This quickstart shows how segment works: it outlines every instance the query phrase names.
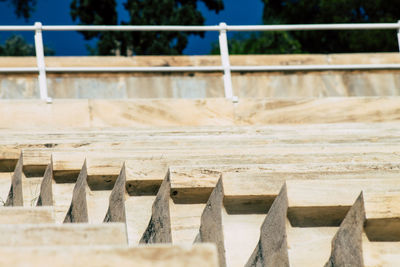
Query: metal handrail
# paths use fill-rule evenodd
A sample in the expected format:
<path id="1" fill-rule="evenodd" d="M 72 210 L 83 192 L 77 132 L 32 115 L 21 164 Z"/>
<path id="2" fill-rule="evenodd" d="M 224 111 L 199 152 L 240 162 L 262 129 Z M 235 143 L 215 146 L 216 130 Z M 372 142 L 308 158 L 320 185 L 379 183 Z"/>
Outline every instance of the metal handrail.
<path id="1" fill-rule="evenodd" d="M 200 72 L 223 71 L 225 97 L 234 100 L 238 99 L 233 95 L 231 76 L 231 71 L 309 71 L 314 70 L 318 71 L 329 70 L 356 70 L 389 69 L 400 69 L 400 64 L 354 64 L 332 65 L 299 65 L 281 66 L 277 65 L 261 66 L 230 66 L 227 35 L 227 31 L 298 31 L 323 30 L 397 30 L 397 37 L 400 51 L 400 20 L 396 23 L 363 23 L 341 24 L 305 24 L 283 25 L 241 25 L 236 26 L 223 23 L 212 26 L 182 26 L 168 25 L 162 26 L 140 25 L 43 25 L 38 21 L 32 26 L 0 26 L 0 31 L 35 31 L 35 47 L 37 63 L 37 67 L 15 68 L 0 68 L 0 72 L 39 72 L 39 81 L 40 95 L 41 99 L 51 102 L 47 92 L 46 72 L 188 72 Z M 42 31 L 204 31 L 218 31 L 221 61 L 221 66 L 190 66 L 178 67 L 174 66 L 162 67 L 45 67 Z"/>
<path id="2" fill-rule="evenodd" d="M 211 26 L 189 26 L 167 25 L 161 25 L 157 26 L 149 25 L 42 25 L 42 31 L 219 31 L 225 29 L 228 31 L 296 31 L 319 30 L 377 30 L 382 29 L 391 30 L 389 29 L 395 30 L 399 29 L 400 23 L 396 23 L 360 23 L 340 24 L 342 23 L 334 24 L 300 24 L 278 25 L 229 25 L 223 26 L 219 25 Z M 0 31 L 33 31 L 37 28 L 34 26 L 0 26 Z"/>

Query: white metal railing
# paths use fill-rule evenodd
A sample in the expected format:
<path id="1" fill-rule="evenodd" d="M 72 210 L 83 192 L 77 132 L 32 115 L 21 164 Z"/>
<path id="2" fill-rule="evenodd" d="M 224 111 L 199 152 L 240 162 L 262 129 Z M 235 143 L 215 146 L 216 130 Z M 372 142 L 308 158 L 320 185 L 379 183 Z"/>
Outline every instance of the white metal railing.
<path id="1" fill-rule="evenodd" d="M 237 98 L 233 94 L 231 76 L 231 71 L 299 71 L 322 70 L 361 70 L 384 69 L 400 69 L 400 64 L 354 64 L 332 65 L 298 65 L 282 66 L 278 65 L 260 66 L 230 66 L 227 33 L 229 31 L 297 31 L 320 30 L 397 30 L 397 37 L 400 51 L 400 20 L 396 23 L 376 23 L 354 24 L 307 24 L 285 25 L 261 25 L 231 26 L 224 23 L 213 26 L 146 26 L 124 25 L 95 25 L 47 26 L 37 22 L 32 26 L 0 26 L 0 31 L 35 31 L 35 47 L 37 63 L 37 67 L 15 68 L 0 68 L 0 72 L 39 72 L 39 81 L 40 95 L 41 99 L 51 102 L 47 92 L 46 72 L 186 72 L 219 71 L 223 72 L 223 76 L 225 97 L 237 102 Z M 201 66 L 195 67 L 191 66 L 181 67 L 46 67 L 44 59 L 43 39 L 42 34 L 43 31 L 218 31 L 221 61 L 221 66 Z"/>

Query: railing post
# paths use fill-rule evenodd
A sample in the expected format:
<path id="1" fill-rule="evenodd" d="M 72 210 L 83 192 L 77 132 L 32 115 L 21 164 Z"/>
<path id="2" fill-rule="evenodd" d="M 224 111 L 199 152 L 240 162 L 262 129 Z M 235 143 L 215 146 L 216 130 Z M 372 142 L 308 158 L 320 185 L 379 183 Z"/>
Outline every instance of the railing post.
<path id="1" fill-rule="evenodd" d="M 398 22 L 399 27 L 397 31 L 397 37 L 398 41 L 399 51 L 400 53 L 400 19 Z"/>
<path id="2" fill-rule="evenodd" d="M 38 81 L 39 79 L 40 98 L 45 101 L 49 103 L 51 102 L 51 98 L 48 97 L 47 84 L 46 77 L 46 73 L 44 57 L 44 51 L 42 33 L 42 23 L 38 22 L 35 22 L 34 27 L 35 25 L 35 46 L 37 65 L 39 72 L 39 76 Z"/>
<path id="3" fill-rule="evenodd" d="M 237 98 L 233 96 L 232 82 L 231 77 L 231 73 L 229 55 L 228 45 L 227 38 L 227 24 L 223 22 L 222 22 L 218 25 L 220 26 L 219 35 L 219 41 L 220 53 L 222 64 L 224 71 L 223 80 L 224 78 L 224 87 L 225 97 L 234 101 L 237 101 Z"/>

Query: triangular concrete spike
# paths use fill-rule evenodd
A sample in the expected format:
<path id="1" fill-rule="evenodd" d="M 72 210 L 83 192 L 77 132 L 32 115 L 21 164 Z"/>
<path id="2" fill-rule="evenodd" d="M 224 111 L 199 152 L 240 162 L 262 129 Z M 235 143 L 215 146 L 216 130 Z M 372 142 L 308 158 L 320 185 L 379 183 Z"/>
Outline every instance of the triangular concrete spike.
<path id="1" fill-rule="evenodd" d="M 247 267 L 254 266 L 289 266 L 288 250 L 287 245 L 286 222 L 288 203 L 286 183 L 284 184 L 281 189 L 279 194 L 275 199 L 261 227 L 260 235 L 260 239 L 253 253 L 245 266 Z"/>
<path id="2" fill-rule="evenodd" d="M 38 198 L 37 205 L 38 206 L 52 206 L 53 204 L 53 197 L 52 186 L 54 178 L 53 175 L 53 162 L 52 155 L 50 161 L 50 162 L 46 168 L 42 182 L 40 188 L 40 194 Z"/>
<path id="3" fill-rule="evenodd" d="M 217 247 L 219 258 L 219 262 L 220 266 L 226 266 L 225 251 L 224 239 L 222 221 L 222 213 L 224 193 L 223 186 L 222 177 L 220 177 L 208 200 L 205 208 L 201 216 L 201 222 L 200 226 L 199 233 L 196 238 L 195 242 L 206 242 L 215 243 Z"/>
<path id="4" fill-rule="evenodd" d="M 155 200 L 152 207 L 152 215 L 149 223 L 139 243 L 145 243 L 149 244 L 156 243 L 172 243 L 171 224 L 169 205 L 170 193 L 171 188 L 170 181 L 170 170 L 168 169 L 167 173 L 160 187 Z"/>
<path id="5" fill-rule="evenodd" d="M 331 255 L 325 266 L 327 267 L 336 266 L 364 266 L 362 248 L 362 236 L 364 224 L 366 220 L 365 210 L 364 207 L 363 192 L 361 192 L 357 199 L 346 215 L 332 241 Z"/>
<path id="6" fill-rule="evenodd" d="M 6 201 L 5 206 L 23 206 L 23 194 L 22 185 L 23 163 L 23 152 L 21 152 L 20 155 L 19 159 L 14 170 L 14 172 L 12 176 L 11 185 L 8 196 Z"/>
<path id="7" fill-rule="evenodd" d="M 77 179 L 76 183 L 74 187 L 72 199 L 69 209 L 64 220 L 64 223 L 70 223 L 79 222 L 81 223 L 88 222 L 88 215 L 86 195 L 87 179 L 87 169 L 86 158 L 84 163 Z"/>
<path id="8" fill-rule="evenodd" d="M 119 175 L 115 183 L 112 191 L 109 198 L 109 205 L 107 213 L 104 219 L 104 222 L 126 222 L 125 204 L 126 188 L 126 177 L 125 162 L 124 162 Z"/>

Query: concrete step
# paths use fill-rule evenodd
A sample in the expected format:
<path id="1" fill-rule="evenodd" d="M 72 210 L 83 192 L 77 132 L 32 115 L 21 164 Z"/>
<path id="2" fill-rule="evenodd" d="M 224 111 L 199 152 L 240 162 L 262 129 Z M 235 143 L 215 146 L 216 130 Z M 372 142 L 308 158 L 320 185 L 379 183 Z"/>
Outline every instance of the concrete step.
<path id="1" fill-rule="evenodd" d="M 327 154 L 344 153 L 400 153 L 400 147 L 394 142 L 381 143 L 377 142 L 362 142 L 350 141 L 346 143 L 341 142 L 337 143 L 293 144 L 269 144 L 267 139 L 265 144 L 251 145 L 240 144 L 236 146 L 224 145 L 196 146 L 181 146 L 164 147 L 156 144 L 156 148 L 146 147 L 135 147 L 131 149 L 124 146 L 123 148 L 107 149 L 101 143 L 99 148 L 81 150 L 79 149 L 59 149 L 54 151 L 41 149 L 37 150 L 27 150 L 24 157 L 24 171 L 28 176 L 32 176 L 37 173 L 43 175 L 45 167 L 50 163 L 50 155 L 53 154 L 55 175 L 58 176 L 57 172 L 62 171 L 78 171 L 84 160 L 87 159 L 89 177 L 96 175 L 95 169 L 99 169 L 99 166 L 108 166 L 108 172 L 113 169 L 117 169 L 121 167 L 123 161 L 150 158 L 157 158 L 165 160 L 175 160 L 182 159 L 181 155 L 185 155 L 191 158 L 207 158 L 213 155 L 223 156 L 244 155 L 267 155 L 272 154 L 276 155 L 289 154 L 298 154 L 323 153 Z M 118 171 L 113 171 L 114 175 L 118 175 Z"/>
<path id="2" fill-rule="evenodd" d="M 124 161 L 126 162 L 127 174 L 127 182 L 134 185 L 139 183 L 145 188 L 148 181 L 158 181 L 154 183 L 147 184 L 148 190 L 156 191 L 162 180 L 169 166 L 176 165 L 193 165 L 194 162 L 199 165 L 222 164 L 261 164 L 290 163 L 357 162 L 400 162 L 400 148 L 398 151 L 392 146 L 381 147 L 365 146 L 356 148 L 355 146 L 344 148 L 326 147 L 318 149 L 311 147 L 286 147 L 277 151 L 272 150 L 251 150 L 242 149 L 231 153 L 227 150 L 221 151 L 208 150 L 203 154 L 198 151 L 193 151 L 186 153 L 173 153 L 171 154 L 167 152 L 151 153 L 147 155 L 139 153 L 136 155 L 130 151 L 128 156 L 121 152 L 116 158 L 109 158 L 107 154 L 102 153 L 93 157 L 89 154 L 87 155 L 88 177 L 88 182 L 90 187 L 98 190 L 111 189 L 114 182 L 118 175 Z M 72 182 L 76 179 L 85 158 L 84 154 L 78 155 L 74 153 L 58 154 L 53 154 L 54 164 L 54 175 L 56 180 L 62 182 Z"/>
<path id="3" fill-rule="evenodd" d="M 118 223 L 96 224 L 83 224 L 75 223 L 73 224 L 4 224 L 0 225 L 0 231 L 2 234 L 0 241 L 0 247 L 13 247 L 36 246 L 72 246 L 111 245 L 127 245 L 126 227 L 125 224 Z"/>
<path id="4" fill-rule="evenodd" d="M 167 126 L 247 125 L 268 124 L 287 124 L 357 122 L 391 122 L 399 120 L 397 108 L 400 102 L 398 97 L 328 97 L 324 98 L 241 98 L 238 104 L 229 100 L 221 98 L 191 99 L 143 99 L 113 100 L 91 99 L 69 100 L 55 99 L 50 107 L 39 100 L 1 100 L 0 114 L 9 114 L 0 121 L 0 128 L 24 129 L 86 127 L 134 127 Z"/>
<path id="5" fill-rule="evenodd" d="M 45 223 L 46 224 L 55 223 L 55 216 L 53 207 L 0 207 L 0 225 L 3 224 L 41 224 Z"/>
<path id="6" fill-rule="evenodd" d="M 236 209 L 240 208 L 240 200 L 246 201 L 247 205 L 252 198 L 255 209 L 258 201 L 260 205 L 263 201 L 263 197 L 256 198 L 258 196 L 264 196 L 264 201 L 267 200 L 268 192 L 275 191 L 275 195 L 280 189 L 284 181 L 301 179 L 305 180 L 324 179 L 328 180 L 343 179 L 391 179 L 397 178 L 400 170 L 400 163 L 380 162 L 369 162 L 349 163 L 345 162 L 329 163 L 319 162 L 321 163 L 285 164 L 234 164 L 202 166 L 198 165 L 190 166 L 170 166 L 171 194 L 176 202 L 187 203 L 205 203 L 209 195 L 219 179 L 222 175 L 224 181 L 225 195 L 225 205 L 229 204 L 230 200 L 236 207 Z"/>
<path id="7" fill-rule="evenodd" d="M 400 130 L 397 122 L 373 122 L 374 127 L 370 127 L 372 123 L 348 123 L 308 124 L 297 124 L 295 125 L 285 124 L 241 126 L 204 126 L 190 127 L 186 126 L 176 127 L 170 127 L 154 126 L 143 128 L 122 127 L 90 128 L 80 127 L 64 129 L 32 129 L 29 131 L 22 131 L 4 128 L 0 130 L 0 143 L 8 147 L 7 145 L 14 145 L 14 148 L 26 148 L 23 146 L 29 144 L 33 147 L 39 147 L 48 148 L 54 146 L 51 144 L 57 144 L 54 148 L 58 147 L 67 148 L 63 145 L 72 146 L 74 143 L 78 149 L 80 145 L 88 145 L 99 142 L 111 144 L 110 141 L 130 141 L 139 139 L 160 138 L 172 139 L 181 138 L 193 139 L 200 138 L 218 138 L 218 136 L 229 137 L 248 136 L 272 138 L 274 140 L 328 140 L 342 138 L 356 138 L 357 135 L 364 137 L 359 140 L 368 137 L 373 138 L 396 137 L 396 133 Z M 15 142 L 19 142 L 17 146 Z"/>
<path id="8" fill-rule="evenodd" d="M 191 246 L 164 245 L 133 247 L 129 248 L 110 246 L 84 246 L 80 246 L 37 247 L 13 248 L 0 248 L 0 265 L 5 266 L 14 266 L 18 267 L 29 266 L 38 267 L 50 265 L 56 267 L 83 266 L 93 267 L 104 266 L 118 266 L 122 267 L 127 266 L 160 267 L 196 267 L 201 266 L 218 267 L 217 254 L 214 244 L 199 244 Z"/>

